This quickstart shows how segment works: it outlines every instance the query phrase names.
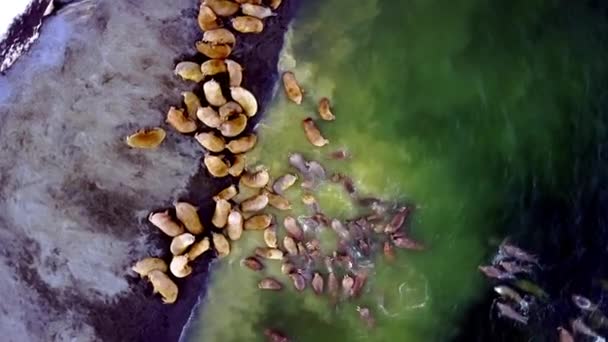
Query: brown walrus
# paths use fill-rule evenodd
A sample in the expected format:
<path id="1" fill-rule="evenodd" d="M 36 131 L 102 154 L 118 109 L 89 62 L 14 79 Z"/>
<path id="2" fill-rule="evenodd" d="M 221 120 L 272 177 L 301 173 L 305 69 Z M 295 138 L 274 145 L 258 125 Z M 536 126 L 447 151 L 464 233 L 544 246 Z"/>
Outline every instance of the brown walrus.
<path id="1" fill-rule="evenodd" d="M 297 81 L 294 72 L 288 71 L 283 73 L 282 77 L 284 89 L 288 99 L 297 104 L 301 104 L 303 97 L 303 93 L 301 88 Z"/>
<path id="2" fill-rule="evenodd" d="M 317 147 L 322 147 L 328 144 L 330 141 L 324 138 L 319 129 L 312 118 L 308 117 L 302 121 L 302 126 L 305 132 L 307 138 L 311 144 Z"/>
<path id="3" fill-rule="evenodd" d="M 164 129 L 157 127 L 153 128 L 145 129 L 140 129 L 134 133 L 126 137 L 126 141 L 127 145 L 133 148 L 150 149 L 156 148 L 162 143 L 166 136 L 166 133 Z"/>

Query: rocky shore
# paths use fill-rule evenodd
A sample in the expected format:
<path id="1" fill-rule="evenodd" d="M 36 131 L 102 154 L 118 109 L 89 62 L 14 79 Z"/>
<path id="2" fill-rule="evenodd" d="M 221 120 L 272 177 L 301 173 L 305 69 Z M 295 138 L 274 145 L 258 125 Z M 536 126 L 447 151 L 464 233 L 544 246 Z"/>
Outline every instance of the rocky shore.
<path id="1" fill-rule="evenodd" d="M 199 205 L 205 213 L 212 213 L 212 195 L 226 183 L 211 180 L 201 166 L 202 149 L 193 141 L 171 131 L 160 150 L 148 152 L 130 150 L 123 142 L 124 136 L 137 127 L 162 123 L 167 107 L 180 104 L 180 93 L 189 86 L 172 75 L 174 63 L 195 56 L 194 43 L 201 35 L 196 23 L 199 2 L 190 0 L 172 2 L 152 1 L 144 3 L 99 0 L 79 2 L 64 8 L 44 23 L 40 39 L 0 80 L 0 169 L 3 179 L 0 191 L 0 268 L 7 276 L 0 281 L 7 298 L 0 305 L 0 328 L 7 341 L 24 341 L 177 341 L 198 297 L 204 293 L 210 257 L 201 258 L 195 265 L 193 275 L 180 283 L 180 297 L 175 305 L 164 305 L 153 296 L 151 286 L 128 272 L 129 266 L 143 255 L 166 256 L 168 241 L 146 222 L 148 211 L 170 204 L 168 199 L 183 199 Z M 248 68 L 244 85 L 258 98 L 262 115 L 269 103 L 277 81 L 277 63 L 285 32 L 296 11 L 297 0 L 285 0 L 276 17 L 268 18 L 263 34 L 239 37 L 233 57 Z"/>

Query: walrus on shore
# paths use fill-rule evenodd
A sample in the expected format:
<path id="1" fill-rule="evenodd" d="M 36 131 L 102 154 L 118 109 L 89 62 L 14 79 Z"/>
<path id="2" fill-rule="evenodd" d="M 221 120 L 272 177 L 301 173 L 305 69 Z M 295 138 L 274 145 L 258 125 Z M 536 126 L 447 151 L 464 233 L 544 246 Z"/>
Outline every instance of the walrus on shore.
<path id="1" fill-rule="evenodd" d="M 277 280 L 269 277 L 261 280 L 258 284 L 259 289 L 277 291 L 282 289 L 283 287 L 281 283 Z"/>
<path id="2" fill-rule="evenodd" d="M 140 129 L 134 133 L 126 137 L 126 141 L 127 145 L 133 148 L 150 149 L 157 148 L 164 140 L 166 136 L 166 133 L 164 129 L 157 127 L 153 128 L 145 129 Z"/>
<path id="3" fill-rule="evenodd" d="M 283 224 L 287 234 L 297 240 L 302 240 L 304 236 L 303 230 L 302 229 L 295 218 L 291 216 L 286 216 L 284 219 Z"/>
<path id="4" fill-rule="evenodd" d="M 186 257 L 187 255 L 189 261 L 193 261 L 194 260 L 204 253 L 210 249 L 210 241 L 208 237 L 204 237 L 203 239 L 193 244 L 189 251 L 186 253 Z"/>
<path id="5" fill-rule="evenodd" d="M 330 141 L 324 138 L 316 124 L 312 118 L 308 117 L 302 121 L 302 126 L 305 132 L 307 138 L 311 144 L 317 147 L 322 147 L 328 144 Z"/>
<path id="6" fill-rule="evenodd" d="M 200 65 L 196 63 L 188 61 L 184 61 L 179 63 L 175 66 L 174 73 L 182 78 L 183 80 L 196 82 L 197 83 L 201 81 L 204 77 L 201 71 Z"/>
<path id="7" fill-rule="evenodd" d="M 207 102 L 213 106 L 219 107 L 227 103 L 227 99 L 223 96 L 221 88 L 219 83 L 213 79 L 209 80 L 209 81 L 205 82 L 203 88 L 205 96 Z"/>
<path id="8" fill-rule="evenodd" d="M 202 31 L 206 31 L 216 29 L 221 27 L 221 23 L 218 18 L 214 11 L 208 6 L 204 4 L 200 4 L 199 13 L 197 17 L 197 21 L 199 26 Z"/>
<path id="9" fill-rule="evenodd" d="M 270 180 L 270 176 L 268 171 L 266 167 L 262 166 L 258 166 L 256 171 L 252 172 L 246 171 L 241 177 L 240 182 L 244 185 L 250 188 L 262 188 L 266 186 Z"/>
<path id="10" fill-rule="evenodd" d="M 238 154 L 234 156 L 234 160 L 228 171 L 230 175 L 234 177 L 238 177 L 241 175 L 245 168 L 246 164 L 246 158 L 245 154 Z"/>
<path id="11" fill-rule="evenodd" d="M 241 9 L 243 13 L 244 14 L 248 16 L 255 17 L 259 19 L 264 19 L 268 17 L 276 15 L 277 14 L 274 14 L 270 8 L 254 4 L 248 3 L 243 3 L 245 4 L 241 4 Z"/>
<path id="12" fill-rule="evenodd" d="M 228 44 L 214 44 L 210 42 L 198 41 L 195 45 L 197 51 L 210 58 L 220 58 L 218 59 L 226 58 L 230 55 L 232 51 L 232 47 Z"/>
<path id="13" fill-rule="evenodd" d="M 183 254 L 189 246 L 195 242 L 195 236 L 190 233 L 183 233 L 173 238 L 170 245 L 170 249 L 171 253 L 175 256 Z"/>
<path id="14" fill-rule="evenodd" d="M 287 252 L 290 255 L 299 255 L 298 250 L 296 242 L 291 236 L 285 236 L 283 240 L 283 247 Z"/>
<path id="15" fill-rule="evenodd" d="M 228 236 L 231 240 L 235 241 L 240 239 L 242 235 L 244 222 L 242 214 L 236 210 L 232 210 L 229 214 L 227 219 L 226 230 Z"/>
<path id="16" fill-rule="evenodd" d="M 211 59 L 202 63 L 200 67 L 203 77 L 212 76 L 222 73 L 224 73 L 227 71 L 227 67 L 225 61 L 221 59 Z"/>
<path id="17" fill-rule="evenodd" d="M 274 225 L 271 225 L 271 226 L 265 229 L 263 234 L 263 238 L 266 245 L 271 248 L 277 248 L 277 244 L 278 242 L 276 233 L 276 229 Z"/>
<path id="18" fill-rule="evenodd" d="M 218 16 L 227 17 L 234 15 L 238 11 L 240 7 L 238 4 L 228 0 L 204 0 L 204 4 L 210 7 Z"/>
<path id="19" fill-rule="evenodd" d="M 199 120 L 205 125 L 210 128 L 218 128 L 225 120 L 221 118 L 217 111 L 208 105 L 207 107 L 202 107 L 198 108 L 196 115 Z"/>
<path id="20" fill-rule="evenodd" d="M 243 113 L 244 112 L 243 108 L 236 102 L 234 101 L 230 101 L 225 104 L 219 108 L 219 117 L 223 120 L 225 120 L 234 115 Z"/>
<path id="21" fill-rule="evenodd" d="M 254 95 L 248 90 L 242 87 L 231 87 L 231 96 L 243 109 L 248 117 L 252 117 L 255 116 L 258 110 L 258 104 L 256 99 Z"/>
<path id="22" fill-rule="evenodd" d="M 214 177 L 219 178 L 227 176 L 229 172 L 229 166 L 224 160 L 223 156 L 205 155 L 203 162 L 210 174 Z"/>
<path id="23" fill-rule="evenodd" d="M 188 265 L 189 260 L 187 256 L 183 255 L 173 256 L 169 266 L 171 272 L 175 277 L 180 278 L 184 278 L 192 273 L 192 267 Z"/>
<path id="24" fill-rule="evenodd" d="M 301 88 L 297 81 L 294 72 L 288 71 L 283 73 L 282 77 L 284 89 L 288 99 L 297 104 L 301 104 L 303 97 L 303 93 Z"/>
<path id="25" fill-rule="evenodd" d="M 225 62 L 226 67 L 229 74 L 229 83 L 231 87 L 238 87 L 241 85 L 243 77 L 243 67 L 238 63 L 233 60 L 230 59 L 226 59 Z"/>
<path id="26" fill-rule="evenodd" d="M 230 186 L 222 190 L 212 198 L 214 199 L 212 200 L 217 201 L 221 199 L 225 200 L 229 200 L 233 198 L 238 194 L 238 190 L 234 184 L 231 184 Z"/>
<path id="27" fill-rule="evenodd" d="M 249 134 L 230 141 L 226 146 L 231 153 L 236 154 L 244 153 L 252 150 L 255 146 L 257 142 L 257 136 L 254 134 Z"/>
<path id="28" fill-rule="evenodd" d="M 244 229 L 247 230 L 263 230 L 269 227 L 272 222 L 273 216 L 270 214 L 260 214 L 251 217 L 245 220 L 244 225 Z"/>
<path id="29" fill-rule="evenodd" d="M 255 17 L 251 16 L 238 16 L 231 20 L 232 25 L 235 30 L 242 33 L 260 33 L 264 30 L 264 25 L 263 21 Z"/>
<path id="30" fill-rule="evenodd" d="M 167 113 L 166 122 L 171 125 L 174 129 L 183 134 L 195 132 L 197 128 L 196 122 L 192 120 L 188 117 L 184 115 L 184 109 L 177 109 L 172 106 Z"/>
<path id="31" fill-rule="evenodd" d="M 215 227 L 219 228 L 223 228 L 226 226 L 227 222 L 231 209 L 231 204 L 227 200 L 219 199 L 216 203 L 214 212 L 212 218 L 212 223 Z"/>
<path id="32" fill-rule="evenodd" d="M 224 137 L 235 137 L 242 133 L 245 129 L 247 124 L 247 116 L 243 114 L 239 114 L 236 118 L 222 122 L 218 128 Z"/>
<path id="33" fill-rule="evenodd" d="M 138 261 L 133 265 L 131 269 L 142 277 L 147 277 L 150 272 L 154 270 L 158 270 L 162 272 L 167 272 L 168 267 L 165 261 L 159 258 L 153 257 L 148 257 Z"/>
<path id="34" fill-rule="evenodd" d="M 220 152 L 225 149 L 226 145 L 224 138 L 215 134 L 215 132 L 202 132 L 195 134 L 195 138 L 199 144 L 207 150 L 211 152 Z"/>
<path id="35" fill-rule="evenodd" d="M 204 228 L 202 224 L 198 215 L 198 209 L 193 205 L 189 203 L 181 201 L 183 202 L 175 202 L 174 207 L 175 205 L 176 214 L 177 218 L 182 222 L 186 229 L 191 233 L 195 235 L 201 234 Z"/>
<path id="36" fill-rule="evenodd" d="M 150 213 L 148 219 L 151 223 L 162 231 L 167 235 L 171 237 L 174 237 L 181 234 L 185 232 L 184 228 L 178 223 L 173 220 L 169 214 L 169 210 L 165 210 L 165 211 L 153 213 Z"/>
<path id="37" fill-rule="evenodd" d="M 201 106 L 201 104 L 200 100 L 197 95 L 190 91 L 186 91 L 181 93 L 183 100 L 188 116 L 191 120 L 196 120 L 197 116 L 196 115 L 198 110 Z"/>
<path id="38" fill-rule="evenodd" d="M 270 7 L 274 10 L 275 10 L 281 5 L 282 1 L 283 0 L 270 0 Z"/>
<path id="39" fill-rule="evenodd" d="M 176 284 L 169 278 L 167 274 L 159 270 L 153 270 L 148 274 L 148 278 L 151 283 L 153 287 L 153 293 L 159 293 L 162 297 L 162 301 L 166 304 L 170 304 L 174 303 L 177 299 L 178 293 L 178 288 Z"/>
<path id="40" fill-rule="evenodd" d="M 243 212 L 258 212 L 264 209 L 268 204 L 268 197 L 264 194 L 258 194 L 243 201 L 240 205 Z"/>
<path id="41" fill-rule="evenodd" d="M 224 257 L 230 254 L 230 244 L 229 242 L 224 235 L 216 233 L 212 233 L 212 238 L 214 246 L 217 252 L 219 257 Z"/>

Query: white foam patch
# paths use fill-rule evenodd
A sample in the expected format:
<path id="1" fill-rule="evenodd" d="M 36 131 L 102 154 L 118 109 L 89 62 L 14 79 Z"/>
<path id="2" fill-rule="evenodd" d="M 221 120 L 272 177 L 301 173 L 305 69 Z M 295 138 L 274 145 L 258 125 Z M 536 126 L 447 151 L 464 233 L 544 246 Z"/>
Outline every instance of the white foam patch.
<path id="1" fill-rule="evenodd" d="M 5 0 L 0 3 L 0 41 L 3 40 L 6 35 L 8 30 L 12 24 L 15 18 L 16 18 L 25 12 L 33 1 L 34 0 Z"/>

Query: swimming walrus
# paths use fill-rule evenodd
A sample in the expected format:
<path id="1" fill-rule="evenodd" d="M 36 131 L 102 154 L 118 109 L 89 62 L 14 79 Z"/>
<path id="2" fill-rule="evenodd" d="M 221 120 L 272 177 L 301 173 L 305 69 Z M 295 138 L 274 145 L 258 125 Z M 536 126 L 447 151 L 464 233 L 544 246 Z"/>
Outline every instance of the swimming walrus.
<path id="1" fill-rule="evenodd" d="M 304 236 L 303 230 L 302 229 L 295 218 L 291 216 L 286 216 L 284 219 L 283 224 L 287 234 L 297 240 L 302 240 Z"/>
<path id="2" fill-rule="evenodd" d="M 308 117 L 302 121 L 302 126 L 305 132 L 306 137 L 311 144 L 317 147 L 322 147 L 328 144 L 330 141 L 323 137 L 323 136 L 316 124 L 312 118 Z"/>
<path id="3" fill-rule="evenodd" d="M 184 115 L 184 109 L 177 109 L 172 106 L 169 110 L 166 117 L 166 122 L 172 126 L 176 130 L 181 133 L 191 133 L 196 131 L 197 127 L 196 122 L 188 117 Z"/>
<path id="4" fill-rule="evenodd" d="M 244 225 L 244 229 L 247 230 L 263 230 L 269 227 L 272 222 L 273 218 L 274 217 L 270 214 L 260 214 L 251 217 L 245 220 Z"/>
<path id="5" fill-rule="evenodd" d="M 282 196 L 273 193 L 265 189 L 261 192 L 264 193 L 268 198 L 268 204 L 273 207 L 279 210 L 289 210 L 292 208 L 290 203 L 288 199 Z"/>
<path id="6" fill-rule="evenodd" d="M 260 257 L 266 259 L 276 260 L 280 260 L 283 259 L 284 254 L 281 250 L 276 248 L 262 247 L 257 247 L 255 250 L 255 254 Z"/>
<path id="7" fill-rule="evenodd" d="M 331 110 L 331 106 L 330 102 L 328 98 L 324 97 L 319 101 L 318 106 L 318 111 L 320 118 L 327 121 L 331 121 L 335 120 L 335 116 L 332 112 Z"/>
<path id="8" fill-rule="evenodd" d="M 271 226 L 265 229 L 263 234 L 263 238 L 266 245 L 267 246 L 271 248 L 277 248 L 277 243 L 278 243 L 276 231 L 276 230 L 273 224 Z"/>
<path id="9" fill-rule="evenodd" d="M 264 269 L 264 266 L 262 262 L 255 257 L 251 256 L 242 260 L 241 264 L 252 270 L 257 271 Z"/>
<path id="10" fill-rule="evenodd" d="M 166 136 L 166 133 L 164 129 L 157 127 L 153 128 L 145 129 L 140 129 L 134 133 L 126 137 L 126 141 L 127 145 L 133 148 L 147 149 L 151 149 L 156 148 L 163 142 Z"/>
<path id="11" fill-rule="evenodd" d="M 278 195 L 282 195 L 283 192 L 289 188 L 294 185 L 297 180 L 298 179 L 296 175 L 290 174 L 288 173 L 276 179 L 272 186 L 273 191 Z"/>
<path id="12" fill-rule="evenodd" d="M 281 290 L 283 286 L 282 285 L 279 281 L 273 278 L 268 277 L 263 279 L 258 283 L 258 288 L 265 290 L 269 290 L 276 291 Z"/>
<path id="13" fill-rule="evenodd" d="M 243 226 L 244 222 L 242 214 L 236 210 L 231 210 L 228 216 L 226 226 L 226 231 L 229 238 L 234 241 L 239 240 L 242 234 L 243 230 Z"/>
<path id="14" fill-rule="evenodd" d="M 283 246 L 289 255 L 298 255 L 298 248 L 295 240 L 290 236 L 285 236 L 283 240 Z"/>

